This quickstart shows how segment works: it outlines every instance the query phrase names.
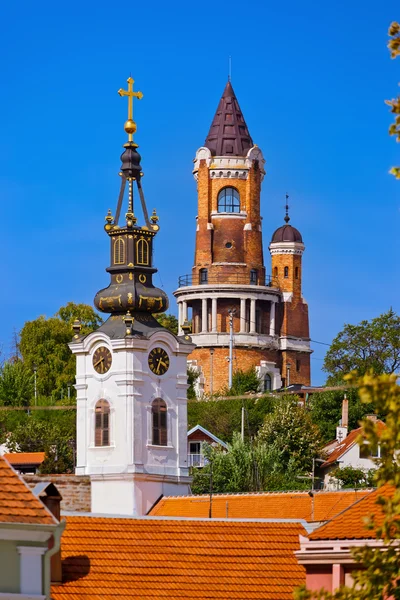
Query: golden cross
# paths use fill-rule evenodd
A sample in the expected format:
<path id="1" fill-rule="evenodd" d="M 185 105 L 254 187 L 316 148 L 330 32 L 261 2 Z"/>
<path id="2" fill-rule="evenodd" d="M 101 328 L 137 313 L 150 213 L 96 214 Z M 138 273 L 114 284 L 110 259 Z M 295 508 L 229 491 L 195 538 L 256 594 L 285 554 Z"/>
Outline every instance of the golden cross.
<path id="1" fill-rule="evenodd" d="M 129 141 L 132 141 L 133 137 L 133 134 L 136 130 L 136 125 L 133 119 L 133 98 L 142 99 L 143 95 L 141 91 L 135 92 L 133 90 L 134 79 L 130 76 L 127 80 L 128 86 L 128 90 L 119 89 L 118 93 L 121 97 L 126 96 L 128 97 L 128 119 L 125 124 L 125 130 L 128 134 Z"/>

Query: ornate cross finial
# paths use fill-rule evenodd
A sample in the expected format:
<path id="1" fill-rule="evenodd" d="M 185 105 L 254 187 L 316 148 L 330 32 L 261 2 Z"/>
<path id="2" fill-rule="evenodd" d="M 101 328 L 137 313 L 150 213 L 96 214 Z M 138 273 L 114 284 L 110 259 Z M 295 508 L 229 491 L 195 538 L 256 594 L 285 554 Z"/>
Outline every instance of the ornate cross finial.
<path id="1" fill-rule="evenodd" d="M 287 223 L 289 223 L 290 219 L 289 214 L 289 207 L 288 202 L 289 196 L 286 192 L 286 202 L 285 209 L 286 213 L 285 214 L 284 221 Z"/>
<path id="2" fill-rule="evenodd" d="M 136 124 L 133 120 L 133 98 L 142 99 L 143 95 L 140 91 L 134 93 L 133 88 L 134 81 L 132 77 L 127 78 L 128 90 L 119 89 L 118 93 L 121 97 L 126 96 L 128 97 L 128 119 L 125 123 L 124 128 L 128 135 L 128 140 L 133 142 L 133 135 L 137 130 Z"/>

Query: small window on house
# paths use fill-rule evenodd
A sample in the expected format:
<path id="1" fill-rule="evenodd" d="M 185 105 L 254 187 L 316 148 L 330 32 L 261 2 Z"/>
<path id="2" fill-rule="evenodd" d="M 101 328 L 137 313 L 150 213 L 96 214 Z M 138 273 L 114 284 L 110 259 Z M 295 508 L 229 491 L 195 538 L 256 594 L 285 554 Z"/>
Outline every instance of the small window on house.
<path id="1" fill-rule="evenodd" d="M 199 283 L 202 284 L 207 284 L 208 282 L 208 270 L 206 269 L 200 269 L 199 274 Z"/>
<path id="2" fill-rule="evenodd" d="M 164 400 L 158 398 L 153 401 L 152 406 L 152 441 L 153 445 L 163 446 L 167 446 L 167 406 Z"/>
<path id="3" fill-rule="evenodd" d="M 289 267 L 285 266 L 284 269 L 284 278 L 288 278 L 289 276 Z"/>
<path id="4" fill-rule="evenodd" d="M 376 458 L 380 458 L 380 446 L 374 447 L 370 445 L 368 441 L 364 441 L 362 445 L 360 447 L 360 458 L 369 459 Z"/>
<path id="5" fill-rule="evenodd" d="M 149 263 L 149 246 L 148 241 L 143 238 L 142 238 L 138 240 L 137 245 L 137 264 L 142 265 L 148 265 Z"/>
<path id="6" fill-rule="evenodd" d="M 120 237 L 118 237 L 114 242 L 114 264 L 124 264 L 125 262 L 125 241 Z"/>
<path id="7" fill-rule="evenodd" d="M 274 277 L 277 278 L 278 276 L 278 267 L 274 267 Z"/>
<path id="8" fill-rule="evenodd" d="M 109 403 L 105 400 L 100 400 L 96 403 L 95 410 L 95 446 L 99 447 L 104 446 L 110 446 L 110 407 Z"/>
<path id="9" fill-rule="evenodd" d="M 258 278 L 258 272 L 256 269 L 252 269 L 250 272 L 250 284 L 255 285 L 257 284 Z"/>
<path id="10" fill-rule="evenodd" d="M 300 371 L 301 367 L 301 363 L 300 359 L 297 359 L 296 362 L 296 371 Z"/>
<path id="11" fill-rule="evenodd" d="M 272 385 L 271 376 L 267 373 L 264 378 L 264 392 L 271 391 L 272 387 Z"/>
<path id="12" fill-rule="evenodd" d="M 297 266 L 295 269 L 295 278 L 298 279 L 299 277 L 299 269 Z"/>
<path id="13" fill-rule="evenodd" d="M 219 192 L 218 197 L 218 212 L 239 213 L 240 211 L 240 197 L 238 192 L 235 188 L 231 187 L 225 187 Z"/>

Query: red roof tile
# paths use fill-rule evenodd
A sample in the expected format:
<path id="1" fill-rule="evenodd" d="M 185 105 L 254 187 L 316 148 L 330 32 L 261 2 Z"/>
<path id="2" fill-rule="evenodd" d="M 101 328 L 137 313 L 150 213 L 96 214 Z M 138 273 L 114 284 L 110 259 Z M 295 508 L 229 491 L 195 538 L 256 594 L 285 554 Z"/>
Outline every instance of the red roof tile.
<path id="1" fill-rule="evenodd" d="M 0 522 L 4 522 L 40 524 L 50 524 L 54 525 L 57 521 L 40 500 L 36 498 L 30 489 L 4 458 L 0 456 Z"/>
<path id="2" fill-rule="evenodd" d="M 61 541 L 63 568 L 63 585 L 52 585 L 52 600 L 109 600 L 117 598 L 153 599 L 157 598 L 180 599 L 271 599 L 292 600 L 294 588 L 305 582 L 305 570 L 297 562 L 294 551 L 299 549 L 299 536 L 306 532 L 300 523 L 279 523 L 202 520 L 171 520 L 144 518 L 130 519 L 89 517 L 66 517 L 67 526 Z"/>
<path id="3" fill-rule="evenodd" d="M 378 526 L 383 522 L 383 514 L 380 506 L 376 504 L 377 497 L 390 497 L 393 493 L 393 489 L 388 486 L 383 486 L 368 495 L 313 532 L 309 537 L 310 540 L 357 539 L 371 539 L 375 537 L 375 531 L 367 529 L 365 522 L 365 518 L 375 514 L 375 521 Z"/>
<path id="4" fill-rule="evenodd" d="M 321 466 L 323 468 L 329 465 L 333 464 L 352 446 L 357 442 L 357 438 L 361 435 L 362 431 L 361 427 L 351 431 L 345 439 L 332 450 L 327 459 Z M 381 433 L 386 426 L 381 420 L 377 420 L 378 432 Z"/>
<path id="5" fill-rule="evenodd" d="M 20 465 L 28 465 L 32 464 L 33 465 L 37 464 L 38 465 L 42 463 L 45 459 L 45 452 L 18 452 L 14 453 L 7 453 L 3 455 L 6 460 L 13 466 Z"/>
<path id="6" fill-rule="evenodd" d="M 306 492 L 277 492 L 249 494 L 223 494 L 213 495 L 212 506 L 212 513 L 214 518 L 265 518 L 282 519 L 286 518 L 297 519 L 303 519 L 307 521 L 326 521 L 339 513 L 370 492 L 370 490 L 356 491 L 347 491 L 325 492 L 314 492 L 313 498 Z M 210 497 L 208 496 L 164 497 L 153 507 L 149 514 L 153 516 L 203 517 L 208 518 Z"/>

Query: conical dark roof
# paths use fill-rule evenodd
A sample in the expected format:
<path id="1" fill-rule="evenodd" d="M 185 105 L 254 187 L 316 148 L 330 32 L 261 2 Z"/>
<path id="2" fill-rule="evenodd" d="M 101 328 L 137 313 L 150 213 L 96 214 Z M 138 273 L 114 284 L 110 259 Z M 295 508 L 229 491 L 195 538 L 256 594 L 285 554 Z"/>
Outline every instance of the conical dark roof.
<path id="1" fill-rule="evenodd" d="M 228 81 L 226 85 L 204 145 L 210 150 L 213 156 L 246 156 L 249 149 L 254 145 L 230 81 Z"/>

